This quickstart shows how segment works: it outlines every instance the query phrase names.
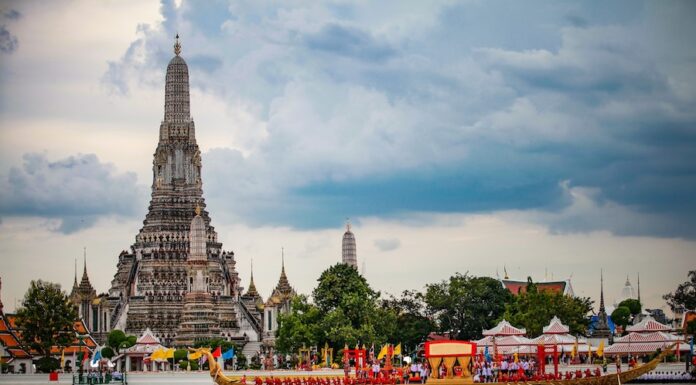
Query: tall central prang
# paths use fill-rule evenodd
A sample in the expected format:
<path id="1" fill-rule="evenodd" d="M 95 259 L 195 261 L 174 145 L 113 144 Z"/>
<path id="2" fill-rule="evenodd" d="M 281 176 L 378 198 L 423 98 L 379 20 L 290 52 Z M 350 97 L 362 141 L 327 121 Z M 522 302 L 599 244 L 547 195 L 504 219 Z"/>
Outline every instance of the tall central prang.
<path id="1" fill-rule="evenodd" d="M 234 253 L 224 251 L 209 217 L 203 197 L 201 173 L 201 154 L 195 136 L 195 127 L 190 111 L 189 76 L 188 66 L 182 56 L 178 34 L 173 56 L 167 67 L 166 76 L 164 118 L 160 125 L 158 144 L 154 154 L 152 193 L 147 215 L 133 245 L 119 255 L 118 269 L 109 292 L 109 302 L 112 308 L 110 326 L 138 336 L 148 328 L 166 345 L 191 345 L 198 340 L 220 337 L 230 340 L 260 335 L 260 320 L 252 318 L 238 299 L 240 293 L 239 278 L 235 268 Z"/>

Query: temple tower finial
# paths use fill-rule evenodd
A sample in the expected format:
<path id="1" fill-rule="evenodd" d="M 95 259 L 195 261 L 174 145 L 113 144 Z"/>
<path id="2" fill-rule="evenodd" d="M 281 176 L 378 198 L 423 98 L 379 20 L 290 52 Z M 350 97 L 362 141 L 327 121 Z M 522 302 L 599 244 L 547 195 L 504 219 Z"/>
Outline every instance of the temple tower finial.
<path id="1" fill-rule="evenodd" d="M 174 52 L 176 56 L 179 56 L 181 52 L 181 45 L 179 41 L 179 34 L 177 33 L 176 37 L 176 41 L 174 47 Z"/>
<path id="2" fill-rule="evenodd" d="M 346 264 L 358 270 L 357 257 L 357 251 L 355 235 L 351 231 L 352 227 L 349 218 L 346 218 L 346 230 L 343 236 L 342 243 L 342 263 Z"/>
<path id="3" fill-rule="evenodd" d="M 603 269 L 601 269 L 600 272 L 600 312 L 605 312 L 604 296 L 603 291 Z"/>
<path id="4" fill-rule="evenodd" d="M 88 277 L 87 273 L 86 260 L 86 247 L 83 246 L 83 267 L 84 265 L 83 274 L 83 280 L 87 277 Z"/>

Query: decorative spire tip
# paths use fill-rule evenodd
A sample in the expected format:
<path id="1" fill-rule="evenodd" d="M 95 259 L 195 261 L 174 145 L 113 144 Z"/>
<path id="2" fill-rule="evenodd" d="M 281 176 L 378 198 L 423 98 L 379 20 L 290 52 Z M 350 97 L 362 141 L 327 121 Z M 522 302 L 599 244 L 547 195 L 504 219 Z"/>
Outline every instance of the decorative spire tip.
<path id="1" fill-rule="evenodd" d="M 181 52 L 181 45 L 179 41 L 179 37 L 178 32 L 176 36 L 176 41 L 174 47 L 174 52 L 176 56 L 179 56 Z"/>

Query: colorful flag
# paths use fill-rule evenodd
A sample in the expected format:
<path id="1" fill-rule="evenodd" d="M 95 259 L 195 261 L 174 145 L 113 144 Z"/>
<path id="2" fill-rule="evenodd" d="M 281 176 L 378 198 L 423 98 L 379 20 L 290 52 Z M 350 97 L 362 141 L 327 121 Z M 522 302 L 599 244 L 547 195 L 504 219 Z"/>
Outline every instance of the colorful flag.
<path id="1" fill-rule="evenodd" d="M 93 355 L 91 362 L 92 365 L 96 364 L 101 358 L 101 353 L 100 349 L 95 349 L 95 353 Z"/>
<path id="2" fill-rule="evenodd" d="M 167 359 L 174 358 L 174 354 L 175 350 L 174 348 L 171 348 L 166 350 L 164 358 Z"/>
<path id="3" fill-rule="evenodd" d="M 60 367 L 62 368 L 64 367 L 65 357 L 64 352 L 65 354 L 65 350 L 63 348 L 61 355 Z"/>
<path id="4" fill-rule="evenodd" d="M 388 345 L 383 345 L 383 346 L 379 352 L 377 358 L 379 360 L 383 358 L 383 357 L 387 355 L 387 353 Z"/>
<path id="5" fill-rule="evenodd" d="M 604 343 L 604 341 L 602 340 L 599 345 L 596 351 L 596 355 L 599 357 L 603 357 Z"/>
<path id="6" fill-rule="evenodd" d="M 402 346 L 400 342 L 395 348 L 394 347 L 393 353 L 395 356 L 398 355 L 402 355 Z"/>
<path id="7" fill-rule="evenodd" d="M 219 345 L 212 353 L 213 357 L 217 358 L 221 356 L 222 352 L 221 353 L 221 348 Z"/>
<path id="8" fill-rule="evenodd" d="M 516 363 L 520 362 L 519 361 L 518 353 L 516 351 L 513 356 L 514 356 L 514 362 Z"/>
<path id="9" fill-rule="evenodd" d="M 590 342 L 587 342 L 588 352 L 588 358 L 590 358 L 591 359 L 593 354 L 592 352 L 592 348 L 590 344 L 588 343 Z"/>
<path id="10" fill-rule="evenodd" d="M 199 366 L 201 366 L 206 362 L 208 358 L 207 354 L 202 354 L 204 355 L 201 355 L 199 363 Z"/>
<path id="11" fill-rule="evenodd" d="M 165 348 L 160 348 L 156 350 L 150 355 L 150 359 L 154 361 L 155 360 L 161 360 L 166 359 L 166 353 L 164 349 Z"/>
<path id="12" fill-rule="evenodd" d="M 487 344 L 485 347 L 484 354 L 485 360 L 490 363 L 492 360 L 491 356 L 489 352 L 489 348 Z"/>
<path id="13" fill-rule="evenodd" d="M 574 359 L 576 357 L 578 349 L 578 343 L 576 338 L 575 344 L 574 342 L 573 348 L 571 352 L 571 358 Z"/>
<path id="14" fill-rule="evenodd" d="M 222 354 L 223 361 L 224 360 L 228 360 L 233 358 L 234 356 L 234 348 L 230 348 L 230 349 Z"/>
<path id="15" fill-rule="evenodd" d="M 196 351 L 198 352 L 190 353 L 188 355 L 188 359 L 191 360 L 197 360 L 201 358 L 202 354 L 200 351 Z"/>

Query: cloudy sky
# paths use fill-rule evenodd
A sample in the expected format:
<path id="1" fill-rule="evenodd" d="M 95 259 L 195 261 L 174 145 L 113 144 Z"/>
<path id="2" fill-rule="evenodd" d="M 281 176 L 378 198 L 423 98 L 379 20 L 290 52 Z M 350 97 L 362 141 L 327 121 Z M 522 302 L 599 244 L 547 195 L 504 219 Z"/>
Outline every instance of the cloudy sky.
<path id="1" fill-rule="evenodd" d="M 660 295 L 674 289 L 696 265 L 696 33 L 696 4 L 688 1 L 562 1 L 236 2 L 142 1 L 0 2 L 0 267 L 5 307 L 12 310 L 32 279 L 43 278 L 71 288 L 75 258 L 82 271 L 82 250 L 86 246 L 89 275 L 98 292 L 108 290 L 120 251 L 130 247 L 147 211 L 152 160 L 163 110 L 165 69 L 178 31 L 190 70 L 192 111 L 203 156 L 204 196 L 225 249 L 233 250 L 245 286 L 253 258 L 257 287 L 267 297 L 278 278 L 282 246 L 289 278 L 298 291 L 308 293 L 322 270 L 339 260 L 344 222 L 349 216 L 357 238 L 358 260 L 372 286 L 391 294 L 441 280 L 457 272 L 494 276 L 505 268 L 514 279 L 572 279 L 576 294 L 598 299 L 600 269 L 605 269 L 607 301 L 617 298 L 628 274 L 633 284 L 640 273 L 642 294 L 648 307 L 665 307 Z"/>

